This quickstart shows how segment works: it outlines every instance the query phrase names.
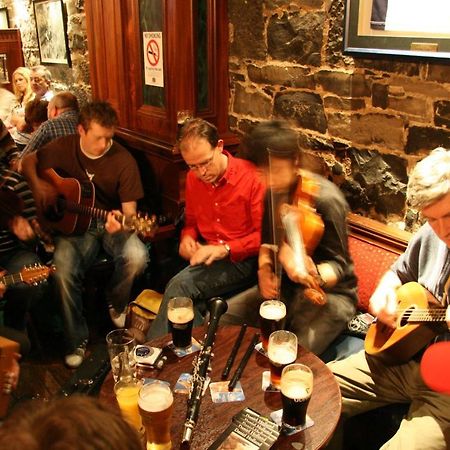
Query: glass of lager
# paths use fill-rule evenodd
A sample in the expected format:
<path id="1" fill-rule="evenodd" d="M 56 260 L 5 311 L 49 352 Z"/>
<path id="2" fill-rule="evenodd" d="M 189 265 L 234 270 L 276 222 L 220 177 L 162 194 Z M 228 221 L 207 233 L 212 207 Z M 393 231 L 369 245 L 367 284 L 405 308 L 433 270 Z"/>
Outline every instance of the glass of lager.
<path id="1" fill-rule="evenodd" d="M 187 348 L 191 346 L 192 330 L 194 315 L 193 303 L 191 299 L 186 297 L 174 297 L 169 300 L 168 309 L 168 321 L 169 329 L 172 335 L 173 344 L 175 348 Z"/>
<path id="2" fill-rule="evenodd" d="M 282 301 L 276 300 L 266 300 L 260 306 L 260 323 L 262 342 L 263 348 L 267 354 L 268 346 L 268 342 L 270 334 L 275 331 L 284 329 L 286 313 L 286 306 Z"/>
<path id="3" fill-rule="evenodd" d="M 118 381 L 114 386 L 114 390 L 123 418 L 138 431 L 140 431 L 142 427 L 141 417 L 140 416 L 138 406 L 138 395 L 142 384 L 141 380 L 134 379 L 130 381 Z"/>
<path id="4" fill-rule="evenodd" d="M 127 381 L 131 381 L 135 376 L 135 368 L 134 349 L 136 344 L 134 339 L 128 329 L 117 329 L 108 333 L 106 337 L 108 352 L 110 357 L 111 367 L 115 383 L 120 380 Z"/>
<path id="5" fill-rule="evenodd" d="M 280 388 L 281 375 L 284 367 L 295 362 L 297 357 L 298 344 L 297 337 L 294 333 L 284 330 L 279 330 L 272 333 L 269 338 L 268 349 L 268 356 L 270 364 L 270 376 L 271 386 L 278 389 Z"/>
<path id="6" fill-rule="evenodd" d="M 143 426 L 146 430 L 147 444 L 147 450 L 171 450 L 172 446 L 170 433 L 171 425 L 171 420 L 173 405 L 173 396 L 170 387 L 165 383 L 157 380 L 151 383 L 143 385 L 139 391 L 138 404 Z"/>
<path id="7" fill-rule="evenodd" d="M 303 427 L 306 421 L 306 414 L 313 387 L 313 374 L 310 368 L 302 364 L 297 363 L 288 365 L 283 369 L 281 379 L 281 390 L 283 411 L 282 418 L 283 427 Z"/>

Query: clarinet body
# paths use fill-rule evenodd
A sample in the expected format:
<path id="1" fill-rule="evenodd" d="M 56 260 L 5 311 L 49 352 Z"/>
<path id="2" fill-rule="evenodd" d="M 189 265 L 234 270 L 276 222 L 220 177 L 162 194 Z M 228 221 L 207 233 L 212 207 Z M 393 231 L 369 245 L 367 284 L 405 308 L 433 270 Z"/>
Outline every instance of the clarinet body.
<path id="1" fill-rule="evenodd" d="M 193 431 L 198 419 L 203 392 L 206 379 L 210 364 L 215 337 L 221 315 L 226 312 L 228 305 L 223 299 L 216 297 L 210 300 L 209 308 L 210 312 L 210 319 L 202 347 L 193 364 L 194 366 L 192 376 L 186 419 L 184 426 L 182 442 L 185 445 L 190 443 Z"/>

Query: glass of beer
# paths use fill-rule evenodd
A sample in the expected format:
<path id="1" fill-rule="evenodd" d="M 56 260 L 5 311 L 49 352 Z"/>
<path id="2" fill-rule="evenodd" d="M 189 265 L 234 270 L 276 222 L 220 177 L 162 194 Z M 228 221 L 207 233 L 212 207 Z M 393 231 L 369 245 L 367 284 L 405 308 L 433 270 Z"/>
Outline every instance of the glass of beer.
<path id="1" fill-rule="evenodd" d="M 284 330 L 279 330 L 272 333 L 269 338 L 268 349 L 268 357 L 270 364 L 270 378 L 271 386 L 278 389 L 280 388 L 281 375 L 284 367 L 295 362 L 297 357 L 298 344 L 297 337 L 294 333 Z"/>
<path id="2" fill-rule="evenodd" d="M 282 421 L 283 427 L 289 428 L 292 427 L 296 428 L 305 426 L 307 408 L 311 397 L 313 386 L 313 374 L 310 368 L 302 364 L 291 364 L 285 367 L 282 372 L 280 386 L 282 398 L 282 404 L 283 408 Z"/>
<path id="3" fill-rule="evenodd" d="M 194 315 L 193 303 L 191 299 L 186 297 L 174 297 L 169 300 L 168 309 L 168 319 L 169 329 L 171 333 L 174 347 L 183 349 L 191 346 L 192 330 Z"/>
<path id="4" fill-rule="evenodd" d="M 140 431 L 142 427 L 142 423 L 138 407 L 138 395 L 142 384 L 141 380 L 134 379 L 130 381 L 118 381 L 114 386 L 114 390 L 121 413 L 124 419 L 137 430 Z"/>
<path id="5" fill-rule="evenodd" d="M 285 324 L 286 310 L 286 306 L 282 301 L 276 300 L 268 300 L 263 302 L 260 306 L 259 315 L 260 313 L 260 323 L 262 342 L 263 349 L 267 354 L 269 337 L 272 332 L 283 329 Z"/>
<path id="6" fill-rule="evenodd" d="M 120 380 L 127 381 L 131 381 L 135 376 L 135 366 L 134 349 L 136 344 L 134 338 L 130 333 L 129 330 L 124 328 L 125 329 L 117 329 L 112 331 L 107 334 L 106 339 L 109 356 L 110 356 L 111 368 L 115 382 Z"/>
<path id="7" fill-rule="evenodd" d="M 145 428 L 147 440 L 147 450 L 170 450 L 172 447 L 170 431 L 171 427 L 171 420 L 173 405 L 173 396 L 170 387 L 165 383 L 157 380 L 153 382 L 142 386 L 139 392 L 138 403 L 139 410 L 144 428 Z"/>

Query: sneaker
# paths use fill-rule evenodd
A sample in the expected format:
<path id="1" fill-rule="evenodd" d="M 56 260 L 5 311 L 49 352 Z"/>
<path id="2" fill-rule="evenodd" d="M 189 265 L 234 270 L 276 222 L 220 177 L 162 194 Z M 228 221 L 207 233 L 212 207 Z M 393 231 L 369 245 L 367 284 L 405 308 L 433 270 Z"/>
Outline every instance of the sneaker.
<path id="1" fill-rule="evenodd" d="M 82 344 L 75 349 L 72 353 L 65 356 L 65 363 L 69 368 L 73 368 L 74 369 L 79 367 L 83 361 L 85 356 L 86 350 L 87 342 L 83 342 Z"/>
<path id="2" fill-rule="evenodd" d="M 125 309 L 122 313 L 118 313 L 111 304 L 110 306 L 109 304 L 109 314 L 112 322 L 116 328 L 124 328 L 127 316 L 128 308 L 125 308 Z"/>

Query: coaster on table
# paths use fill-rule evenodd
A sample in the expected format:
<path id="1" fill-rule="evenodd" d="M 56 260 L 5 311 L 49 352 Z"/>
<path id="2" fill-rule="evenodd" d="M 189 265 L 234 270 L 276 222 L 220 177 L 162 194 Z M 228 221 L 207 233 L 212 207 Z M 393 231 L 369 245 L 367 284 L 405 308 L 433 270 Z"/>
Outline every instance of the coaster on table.
<path id="1" fill-rule="evenodd" d="M 175 393 L 188 394 L 189 394 L 190 390 L 191 382 L 192 375 L 189 373 L 181 373 L 176 383 L 174 390 Z M 208 377 L 207 377 L 204 384 L 203 388 L 203 392 L 202 395 L 204 395 L 208 386 L 210 382 L 210 378 Z"/>
<path id="2" fill-rule="evenodd" d="M 266 352 L 263 347 L 262 342 L 258 343 L 255 347 L 256 350 L 263 355 L 267 357 L 268 356 Z"/>
<path id="3" fill-rule="evenodd" d="M 282 433 L 289 436 L 295 434 L 308 428 L 314 425 L 314 422 L 307 413 L 305 423 L 303 426 L 296 427 L 286 426 L 282 426 L 282 416 L 283 410 L 281 409 L 274 411 L 270 414 L 270 418 L 278 425 L 282 428 Z"/>
<path id="4" fill-rule="evenodd" d="M 240 381 L 237 382 L 232 392 L 228 390 L 229 381 L 224 381 L 222 382 L 216 382 L 210 384 L 210 388 L 212 400 L 215 403 L 221 403 L 230 402 L 241 401 L 245 400 L 245 396 Z"/>
<path id="5" fill-rule="evenodd" d="M 271 384 L 270 379 L 270 371 L 264 371 L 262 374 L 262 390 L 266 392 L 279 392 L 280 390 L 276 387 Z"/>
<path id="6" fill-rule="evenodd" d="M 180 358 L 188 355 L 198 351 L 200 350 L 201 346 L 198 341 L 194 338 L 192 338 L 191 345 L 190 347 L 184 348 L 175 348 L 172 341 L 169 342 L 167 346 Z"/>

